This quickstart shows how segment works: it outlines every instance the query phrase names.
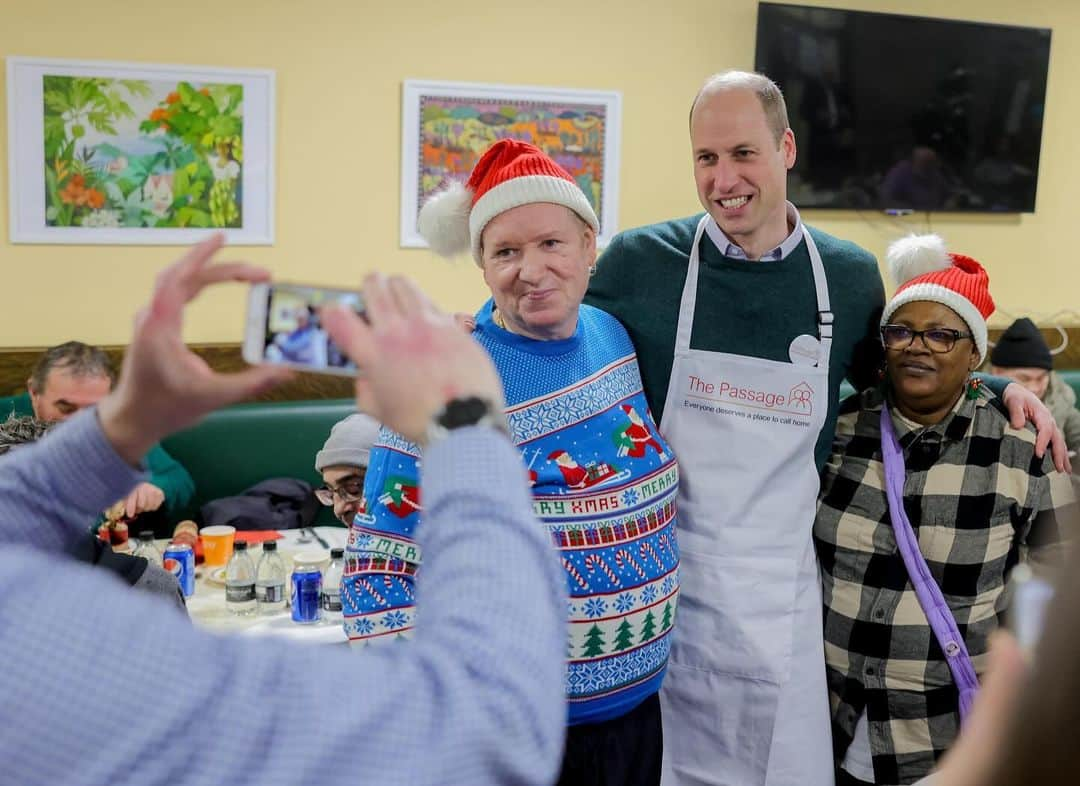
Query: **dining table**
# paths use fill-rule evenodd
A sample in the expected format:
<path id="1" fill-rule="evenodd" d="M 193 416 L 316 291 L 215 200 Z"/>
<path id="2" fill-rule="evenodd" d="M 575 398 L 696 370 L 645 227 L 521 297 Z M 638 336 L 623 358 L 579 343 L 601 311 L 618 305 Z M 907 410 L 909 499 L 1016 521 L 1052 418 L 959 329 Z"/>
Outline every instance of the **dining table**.
<path id="1" fill-rule="evenodd" d="M 249 553 L 256 565 L 262 553 L 261 542 L 273 539 L 286 568 L 286 607 L 267 614 L 260 609 L 249 615 L 237 615 L 228 609 L 225 598 L 224 566 L 207 566 L 204 562 L 196 565 L 194 594 L 186 599 L 187 611 L 193 623 L 209 631 L 229 635 L 282 637 L 313 644 L 347 644 L 340 614 L 325 617 L 319 622 L 305 624 L 293 622 L 288 604 L 291 582 L 291 572 L 295 555 L 304 554 L 304 561 L 320 562 L 324 571 L 330 560 L 330 548 L 345 547 L 348 530 L 342 527 L 319 526 L 310 528 L 273 531 L 237 532 L 235 538 L 247 540 Z M 163 553 L 169 540 L 157 540 L 156 544 Z"/>

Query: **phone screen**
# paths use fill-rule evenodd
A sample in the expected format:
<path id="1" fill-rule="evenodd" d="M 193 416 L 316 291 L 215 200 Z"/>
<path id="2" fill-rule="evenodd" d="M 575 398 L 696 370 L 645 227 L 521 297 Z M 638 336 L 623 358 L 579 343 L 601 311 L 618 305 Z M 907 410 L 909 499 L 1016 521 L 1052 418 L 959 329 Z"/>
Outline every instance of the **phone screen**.
<path id="1" fill-rule="evenodd" d="M 355 292 L 279 283 L 269 286 L 263 348 L 263 362 L 282 363 L 316 370 L 331 369 L 339 372 L 356 373 L 356 366 L 332 340 L 322 326 L 318 313 L 319 308 L 336 303 L 352 307 L 358 313 L 363 313 L 362 296 Z"/>

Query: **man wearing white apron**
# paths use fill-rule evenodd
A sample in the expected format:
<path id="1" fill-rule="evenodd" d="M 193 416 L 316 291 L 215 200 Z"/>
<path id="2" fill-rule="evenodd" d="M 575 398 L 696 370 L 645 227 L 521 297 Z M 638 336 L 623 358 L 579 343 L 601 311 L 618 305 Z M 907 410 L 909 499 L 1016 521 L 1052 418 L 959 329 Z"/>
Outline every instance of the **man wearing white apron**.
<path id="1" fill-rule="evenodd" d="M 833 319 L 823 265 L 810 233 L 802 228 L 812 265 L 818 312 L 818 335 L 801 334 L 792 345 L 792 363 L 689 348 L 696 307 L 700 237 L 713 220 L 705 215 L 698 224 L 680 307 L 673 366 L 660 428 L 693 471 L 679 500 L 684 519 L 679 531 L 684 592 L 669 671 L 662 695 L 666 746 L 672 783 L 832 783 L 833 772 L 823 656 L 820 583 L 808 523 L 813 518 L 819 482 L 812 452 L 825 420 Z M 727 763 L 717 769 L 718 752 Z"/>
<path id="2" fill-rule="evenodd" d="M 881 356 L 877 328 L 885 293 L 874 257 L 859 247 L 803 225 L 796 209 L 786 201 L 786 173 L 795 163 L 795 143 L 780 90 L 768 78 L 740 71 L 712 76 L 699 93 L 690 117 L 695 179 L 707 215 L 666 222 L 618 234 L 602 256 L 586 301 L 619 317 L 635 343 L 649 405 L 680 460 L 681 597 L 668 673 L 662 691 L 666 784 L 730 784 L 738 786 L 832 786 L 834 774 L 823 650 L 820 586 L 811 538 L 820 468 L 828 456 L 836 420 L 839 385 L 846 376 L 857 389 L 874 383 Z"/>

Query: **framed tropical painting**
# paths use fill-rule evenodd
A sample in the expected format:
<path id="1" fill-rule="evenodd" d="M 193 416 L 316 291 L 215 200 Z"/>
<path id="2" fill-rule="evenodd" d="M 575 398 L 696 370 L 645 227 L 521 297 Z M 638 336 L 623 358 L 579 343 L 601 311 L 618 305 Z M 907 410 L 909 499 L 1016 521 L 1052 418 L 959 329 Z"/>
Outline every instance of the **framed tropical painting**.
<path id="1" fill-rule="evenodd" d="M 428 197 L 455 180 L 465 181 L 481 154 L 494 142 L 508 137 L 536 144 L 568 171 L 588 197 L 600 221 L 599 245 L 604 245 L 617 233 L 619 147 L 621 127 L 621 94 L 617 92 L 431 81 L 406 80 L 403 92 L 403 117 L 400 246 L 427 247 L 416 226 L 418 211 Z"/>
<path id="2" fill-rule="evenodd" d="M 9 57 L 7 61 L 10 214 L 11 242 L 24 243 L 187 244 L 212 231 L 224 231 L 232 244 L 273 244 L 274 235 L 274 72 L 266 70 L 245 70 L 147 64 Z"/>

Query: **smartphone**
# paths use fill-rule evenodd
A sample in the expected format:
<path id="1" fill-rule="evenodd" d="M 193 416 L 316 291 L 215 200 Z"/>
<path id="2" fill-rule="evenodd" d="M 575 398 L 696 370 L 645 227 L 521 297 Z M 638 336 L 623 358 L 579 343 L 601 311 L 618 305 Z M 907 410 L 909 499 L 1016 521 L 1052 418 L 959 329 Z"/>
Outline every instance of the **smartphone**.
<path id="1" fill-rule="evenodd" d="M 357 367 L 330 338 L 321 325 L 318 312 L 320 308 L 336 303 L 352 307 L 359 314 L 363 313 L 362 297 L 358 292 L 300 284 L 270 282 L 253 284 L 249 296 L 242 356 L 250 364 L 274 364 L 305 371 L 356 377 Z"/>

